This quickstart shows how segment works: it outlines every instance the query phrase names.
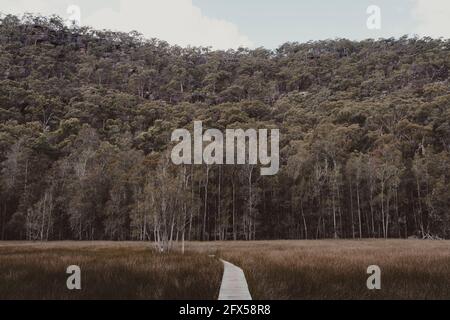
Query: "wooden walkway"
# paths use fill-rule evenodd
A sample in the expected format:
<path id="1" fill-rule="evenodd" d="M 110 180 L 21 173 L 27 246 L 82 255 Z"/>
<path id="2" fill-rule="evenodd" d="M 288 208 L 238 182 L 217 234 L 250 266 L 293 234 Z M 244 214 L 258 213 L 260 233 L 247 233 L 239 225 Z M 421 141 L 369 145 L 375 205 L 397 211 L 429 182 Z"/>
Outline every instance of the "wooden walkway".
<path id="1" fill-rule="evenodd" d="M 224 267 L 224 271 L 220 289 L 219 296 L 218 300 L 252 300 L 244 273 L 242 269 L 226 261 L 222 260 Z"/>

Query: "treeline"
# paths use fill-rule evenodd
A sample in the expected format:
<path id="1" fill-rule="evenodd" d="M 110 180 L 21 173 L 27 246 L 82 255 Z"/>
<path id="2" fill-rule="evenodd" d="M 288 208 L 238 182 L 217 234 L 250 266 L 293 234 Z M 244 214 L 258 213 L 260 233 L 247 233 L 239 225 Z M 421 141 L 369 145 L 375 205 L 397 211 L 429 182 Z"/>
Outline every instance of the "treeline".
<path id="1" fill-rule="evenodd" d="M 304 43 L 287 43 L 274 50 L 267 49 L 216 51 L 206 48 L 180 48 L 155 39 L 146 40 L 136 33 L 127 34 L 81 28 L 66 28 L 60 18 L 2 16 L 0 25 L 0 239 L 57 240 L 65 239 L 158 240 L 162 247 L 169 247 L 171 240 L 294 239 L 384 237 L 450 237 L 450 40 L 410 38 L 352 41 L 342 39 Z M 204 128 L 280 128 L 280 173 L 262 178 L 256 165 L 173 166 L 169 158 L 171 131 L 177 128 L 192 128 L 193 120 L 202 120 Z"/>

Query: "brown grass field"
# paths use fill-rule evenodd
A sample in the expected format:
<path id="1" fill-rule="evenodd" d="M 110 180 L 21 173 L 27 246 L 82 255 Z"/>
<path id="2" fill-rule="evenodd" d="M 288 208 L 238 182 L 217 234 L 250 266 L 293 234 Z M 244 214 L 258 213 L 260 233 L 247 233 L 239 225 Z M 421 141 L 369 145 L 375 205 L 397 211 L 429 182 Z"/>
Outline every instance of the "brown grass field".
<path id="1" fill-rule="evenodd" d="M 206 251 L 215 251 L 217 255 L 241 267 L 245 272 L 251 294 L 254 299 L 297 299 L 450 299 L 450 241 L 376 240 L 351 241 L 346 240 L 315 240 L 311 241 L 284 241 L 245 243 L 219 243 L 196 245 L 198 251 L 200 246 Z M 381 269 L 381 290 L 368 290 L 366 284 L 368 276 L 366 268 L 370 265 L 378 265 Z"/>
<path id="2" fill-rule="evenodd" d="M 166 255 L 155 252 L 150 243 L 78 242 L 59 242 L 57 243 L 31 244 L 23 243 L 0 243 L 0 299 L 194 299 L 198 300 L 215 299 L 218 295 L 223 268 L 221 262 L 193 251 L 183 255 L 176 253 Z M 67 275 L 66 268 L 70 265 L 78 265 L 81 269 L 81 290 L 68 290 L 66 286 Z"/>
<path id="3" fill-rule="evenodd" d="M 390 240 L 319 240 L 313 241 L 209 242 L 205 243 L 195 242 L 187 244 L 187 252 L 184 256 L 179 253 L 161 254 L 153 251 L 150 243 L 128 242 L 60 242 L 51 243 L 0 242 L 0 299 L 194 299 L 198 300 L 217 299 L 223 267 L 217 257 L 227 260 L 241 267 L 245 272 L 253 299 L 450 299 L 450 241 Z M 66 287 L 66 267 L 73 264 L 80 265 L 82 272 L 82 290 L 69 291 Z M 381 290 L 368 290 L 366 286 L 367 267 L 374 264 L 381 268 Z M 213 253 L 216 258 L 208 257 Z"/>

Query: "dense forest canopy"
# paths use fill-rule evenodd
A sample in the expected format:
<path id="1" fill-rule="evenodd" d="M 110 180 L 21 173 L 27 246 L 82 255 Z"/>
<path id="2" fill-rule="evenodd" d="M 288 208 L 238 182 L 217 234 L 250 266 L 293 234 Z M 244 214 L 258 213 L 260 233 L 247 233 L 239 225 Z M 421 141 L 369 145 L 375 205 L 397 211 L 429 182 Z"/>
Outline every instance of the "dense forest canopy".
<path id="1" fill-rule="evenodd" d="M 0 239 L 56 240 L 61 239 L 161 240 L 167 242 L 173 239 L 210 240 L 245 239 L 293 239 L 381 237 L 433 237 L 450 238 L 450 40 L 409 38 L 351 41 L 343 39 L 285 44 L 273 51 L 262 48 L 214 51 L 208 48 L 181 48 L 156 39 L 147 40 L 137 33 L 121 33 L 66 26 L 58 17 L 27 16 L 22 19 L 9 15 L 0 19 Z M 254 165 L 173 166 L 167 157 L 171 131 L 178 128 L 192 128 L 193 120 L 202 120 L 204 128 L 279 128 L 281 132 L 280 151 L 280 172 L 274 177 L 261 177 Z"/>

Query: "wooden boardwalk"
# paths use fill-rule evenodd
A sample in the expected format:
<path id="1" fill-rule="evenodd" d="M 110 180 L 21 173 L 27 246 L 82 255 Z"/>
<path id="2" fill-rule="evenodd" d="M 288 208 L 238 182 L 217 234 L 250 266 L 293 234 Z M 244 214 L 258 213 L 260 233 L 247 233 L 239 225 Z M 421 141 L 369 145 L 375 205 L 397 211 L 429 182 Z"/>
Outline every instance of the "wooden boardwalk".
<path id="1" fill-rule="evenodd" d="M 224 271 L 220 289 L 219 296 L 218 300 L 252 300 L 244 273 L 242 269 L 226 261 L 222 260 L 224 267 Z"/>

